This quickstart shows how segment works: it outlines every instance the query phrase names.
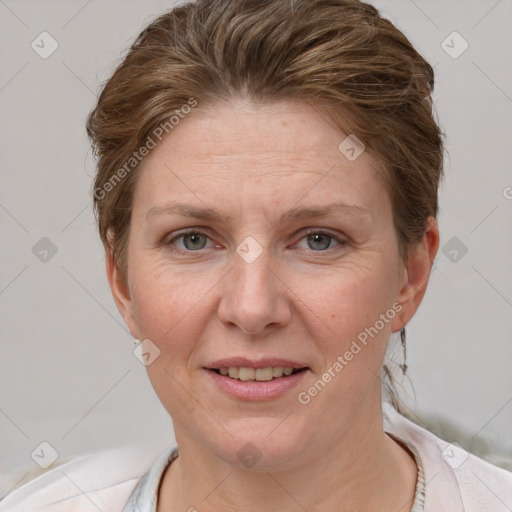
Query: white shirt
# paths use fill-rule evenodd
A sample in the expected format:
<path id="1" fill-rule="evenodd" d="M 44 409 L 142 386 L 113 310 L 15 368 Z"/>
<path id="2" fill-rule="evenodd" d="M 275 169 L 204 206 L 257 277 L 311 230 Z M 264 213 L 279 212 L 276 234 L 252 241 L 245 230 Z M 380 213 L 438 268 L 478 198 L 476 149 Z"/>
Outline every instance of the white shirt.
<path id="1" fill-rule="evenodd" d="M 149 461 L 142 448 L 127 448 L 106 451 L 75 459 L 51 470 L 18 488 L 0 502 L 0 512 L 115 512 L 155 512 L 160 480 L 168 465 L 177 455 L 177 448 L 170 449 L 154 461 Z M 406 445 L 414 455 L 418 468 L 418 478 L 413 512 L 512 512 L 512 473 L 496 467 L 442 440 L 395 412 L 388 412 L 385 422 L 385 431 Z"/>

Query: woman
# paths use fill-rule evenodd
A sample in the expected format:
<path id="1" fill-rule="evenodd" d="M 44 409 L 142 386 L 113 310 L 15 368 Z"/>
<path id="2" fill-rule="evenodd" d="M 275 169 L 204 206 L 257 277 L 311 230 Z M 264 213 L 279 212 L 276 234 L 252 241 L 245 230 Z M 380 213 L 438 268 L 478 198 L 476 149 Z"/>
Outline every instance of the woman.
<path id="1" fill-rule="evenodd" d="M 116 304 L 135 339 L 155 392 L 172 418 L 178 447 L 155 461 L 148 473 L 137 460 L 123 463 L 116 453 L 70 463 L 81 479 L 80 493 L 59 482 L 58 468 L 7 497 L 3 510 L 223 511 L 227 510 L 344 511 L 506 511 L 512 506 L 512 476 L 439 439 L 388 408 L 383 419 L 382 391 L 392 394 L 391 374 L 383 361 L 392 332 L 401 334 L 421 303 L 438 246 L 437 191 L 442 169 L 442 141 L 432 110 L 433 70 L 400 32 L 371 6 L 354 0 L 265 1 L 205 0 L 184 5 L 160 17 L 144 30 L 105 87 L 86 125 L 99 161 L 94 194 L 100 234 L 106 250 L 107 274 Z"/>

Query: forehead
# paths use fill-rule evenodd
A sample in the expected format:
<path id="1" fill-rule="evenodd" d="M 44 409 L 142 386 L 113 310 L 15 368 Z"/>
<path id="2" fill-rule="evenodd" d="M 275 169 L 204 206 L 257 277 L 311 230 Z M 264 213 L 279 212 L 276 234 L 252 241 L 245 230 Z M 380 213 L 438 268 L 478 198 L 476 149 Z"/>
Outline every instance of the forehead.
<path id="1" fill-rule="evenodd" d="M 317 108 L 306 103 L 294 100 L 288 100 L 269 103 L 256 103 L 240 98 L 236 98 L 229 101 L 220 102 L 204 108 L 198 107 L 175 128 L 167 139 L 167 146 L 176 158 L 215 157 L 216 161 L 238 159 L 262 164 L 265 160 L 276 164 L 283 158 L 286 165 L 304 160 L 321 162 L 333 157 L 337 160 L 340 155 L 338 147 L 347 135 L 335 125 L 325 109 Z M 165 151 L 165 142 L 153 153 L 154 158 L 162 155 Z M 190 144 L 194 144 L 194 153 L 190 153 Z"/>
<path id="2" fill-rule="evenodd" d="M 341 201 L 355 203 L 380 205 L 387 200 L 382 174 L 377 164 L 365 150 L 359 155 L 362 148 L 335 124 L 326 112 L 305 103 L 290 100 L 264 104 L 255 104 L 246 100 L 236 99 L 203 109 L 199 108 L 183 119 L 143 162 L 135 195 L 135 203 L 149 209 L 159 202 L 184 193 L 200 196 L 205 194 L 220 206 L 237 201 L 249 204 L 254 197 L 263 205 L 267 199 L 292 205 L 302 199 L 323 202 Z M 353 145 L 354 151 L 346 153 L 347 145 Z"/>

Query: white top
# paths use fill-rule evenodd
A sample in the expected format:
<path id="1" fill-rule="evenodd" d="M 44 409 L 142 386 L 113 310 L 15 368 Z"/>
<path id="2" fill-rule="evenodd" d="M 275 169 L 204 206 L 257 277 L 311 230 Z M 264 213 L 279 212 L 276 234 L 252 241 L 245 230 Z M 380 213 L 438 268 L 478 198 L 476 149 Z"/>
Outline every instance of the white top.
<path id="1" fill-rule="evenodd" d="M 12 492 L 0 502 L 1 512 L 115 512 L 155 512 L 160 480 L 167 467 L 178 455 L 176 448 L 169 450 L 152 463 L 141 449 L 126 448 L 106 451 L 75 459 L 50 470 Z M 512 473 L 496 467 L 466 452 L 456 445 L 449 444 L 395 412 L 390 412 L 385 419 L 385 431 L 407 446 L 414 456 L 418 467 L 418 477 L 415 500 L 412 512 L 510 512 L 512 508 Z"/>

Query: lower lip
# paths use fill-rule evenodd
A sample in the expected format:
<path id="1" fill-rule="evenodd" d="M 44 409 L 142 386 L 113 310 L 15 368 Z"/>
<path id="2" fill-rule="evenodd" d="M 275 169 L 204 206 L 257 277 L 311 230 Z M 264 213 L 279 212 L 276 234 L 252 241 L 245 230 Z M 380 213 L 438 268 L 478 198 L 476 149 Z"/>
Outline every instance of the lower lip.
<path id="1" fill-rule="evenodd" d="M 296 386 L 301 382 L 308 370 L 306 369 L 289 376 L 285 376 L 268 381 L 243 381 L 230 378 L 219 374 L 214 371 L 205 369 L 208 374 L 221 389 L 228 394 L 237 398 L 245 400 L 270 400 L 277 397 Z"/>

